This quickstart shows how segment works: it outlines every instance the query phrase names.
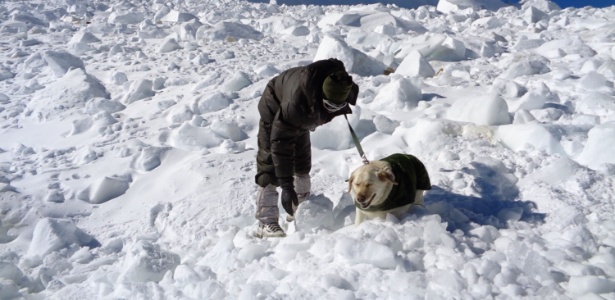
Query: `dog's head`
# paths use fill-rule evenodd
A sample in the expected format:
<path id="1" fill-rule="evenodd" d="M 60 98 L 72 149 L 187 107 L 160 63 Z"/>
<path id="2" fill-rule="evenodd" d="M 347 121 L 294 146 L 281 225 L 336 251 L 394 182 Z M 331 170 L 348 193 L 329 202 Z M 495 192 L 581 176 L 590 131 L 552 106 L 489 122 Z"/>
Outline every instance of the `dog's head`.
<path id="1" fill-rule="evenodd" d="M 361 209 L 366 209 L 371 206 L 375 206 L 384 202 L 391 190 L 392 186 L 397 184 L 395 181 L 395 177 L 391 170 L 390 166 L 386 163 L 379 161 L 374 161 L 360 167 L 353 171 L 349 179 L 349 192 L 355 201 Z"/>

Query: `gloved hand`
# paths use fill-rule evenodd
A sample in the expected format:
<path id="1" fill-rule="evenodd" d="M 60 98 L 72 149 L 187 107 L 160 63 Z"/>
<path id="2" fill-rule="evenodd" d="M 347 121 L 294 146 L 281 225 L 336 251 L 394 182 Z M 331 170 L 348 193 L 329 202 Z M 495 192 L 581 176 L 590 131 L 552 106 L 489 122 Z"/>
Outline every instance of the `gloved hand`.
<path id="1" fill-rule="evenodd" d="M 281 199 L 283 207 L 288 214 L 294 216 L 293 203 L 296 208 L 298 205 L 298 197 L 294 189 L 293 176 L 289 178 L 279 178 L 280 185 L 282 189 Z"/>

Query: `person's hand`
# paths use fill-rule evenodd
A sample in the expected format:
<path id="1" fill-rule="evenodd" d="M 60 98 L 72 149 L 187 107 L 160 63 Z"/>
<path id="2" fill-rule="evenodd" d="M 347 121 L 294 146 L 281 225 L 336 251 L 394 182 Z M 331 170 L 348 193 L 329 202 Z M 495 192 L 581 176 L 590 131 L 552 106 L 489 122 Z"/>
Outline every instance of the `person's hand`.
<path id="1" fill-rule="evenodd" d="M 281 199 L 282 205 L 285 210 L 290 216 L 294 215 L 293 204 L 296 208 L 298 205 L 298 197 L 294 189 L 292 176 L 290 179 L 286 178 L 280 180 L 282 191 Z"/>

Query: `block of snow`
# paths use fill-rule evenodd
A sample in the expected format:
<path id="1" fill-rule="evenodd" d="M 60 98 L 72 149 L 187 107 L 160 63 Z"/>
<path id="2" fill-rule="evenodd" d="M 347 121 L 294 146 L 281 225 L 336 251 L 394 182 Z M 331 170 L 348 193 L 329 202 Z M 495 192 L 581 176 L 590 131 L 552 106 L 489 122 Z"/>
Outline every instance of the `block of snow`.
<path id="1" fill-rule="evenodd" d="M 615 102 L 613 96 L 608 95 L 600 92 L 586 92 L 580 99 L 576 101 L 575 105 L 575 109 L 577 113 L 590 114 L 602 116 L 607 116 L 611 115 L 614 110 L 615 112 Z"/>
<path id="2" fill-rule="evenodd" d="M 530 124 L 508 125 L 501 126 L 496 129 L 495 134 L 496 138 L 504 144 L 508 148 L 515 151 L 530 151 L 534 150 L 539 151 L 543 151 L 549 154 L 554 154 L 567 155 L 558 140 L 542 125 L 535 123 Z"/>
<path id="3" fill-rule="evenodd" d="M 477 19 L 478 20 L 473 21 L 471 25 L 474 27 L 477 27 L 485 29 L 493 29 L 498 28 L 502 26 L 502 22 L 498 17 L 492 16 L 488 16 L 490 17 L 485 17 Z"/>
<path id="4" fill-rule="evenodd" d="M 85 107 L 85 112 L 90 115 L 94 115 L 100 112 L 114 113 L 125 109 L 125 106 L 119 102 L 105 98 L 97 97 L 90 100 L 86 102 Z"/>
<path id="5" fill-rule="evenodd" d="M 210 126 L 211 130 L 215 133 L 220 137 L 225 139 L 229 139 L 235 142 L 243 140 L 247 138 L 248 136 L 240 127 L 233 123 L 222 121 L 216 120 Z"/>
<path id="6" fill-rule="evenodd" d="M 16 75 L 7 68 L 3 66 L 0 66 L 0 81 L 5 81 L 3 80 L 14 78 L 15 76 Z"/>
<path id="7" fill-rule="evenodd" d="M 197 127 L 190 124 L 190 122 L 185 122 L 178 128 L 173 130 L 170 136 L 169 143 L 172 147 L 188 150 L 200 150 L 219 146 L 225 140 L 221 138 L 213 131 L 209 128 L 201 127 Z"/>
<path id="8" fill-rule="evenodd" d="M 374 118 L 373 122 L 375 126 L 377 131 L 386 134 L 392 134 L 399 125 L 399 122 L 397 121 L 392 120 L 382 115 L 378 115 Z"/>
<path id="9" fill-rule="evenodd" d="M 193 111 L 186 105 L 174 105 L 167 113 L 167 120 L 172 124 L 181 124 L 192 119 L 194 115 Z"/>
<path id="10" fill-rule="evenodd" d="M 423 35 L 408 39 L 401 44 L 399 50 L 396 50 L 396 58 L 402 59 L 412 51 L 417 50 L 421 53 L 426 60 L 431 61 L 435 60 L 442 61 L 459 61 L 465 59 L 466 48 L 464 42 L 442 34 L 436 34 L 432 35 Z"/>
<path id="11" fill-rule="evenodd" d="M 168 150 L 168 148 L 162 147 L 147 146 L 142 149 L 139 154 L 136 158 L 132 165 L 134 169 L 142 171 L 150 171 L 158 167 L 162 163 L 161 158 L 164 152 Z"/>
<path id="12" fill-rule="evenodd" d="M 612 154 L 612 150 L 615 145 L 615 122 L 611 121 L 594 127 L 588 132 L 588 138 L 583 150 L 577 159 L 578 162 L 593 169 L 599 169 L 604 164 L 615 164 L 615 155 Z"/>
<path id="13" fill-rule="evenodd" d="M 96 239 L 79 228 L 70 220 L 59 219 L 45 218 L 38 221 L 33 232 L 32 239 L 27 252 L 27 256 L 32 257 L 37 256 L 42 258 L 51 253 L 57 251 L 76 245 L 82 247 L 99 247 L 100 243 Z"/>
<path id="14" fill-rule="evenodd" d="M 124 269 L 120 277 L 132 282 L 160 282 L 168 271 L 174 271 L 181 261 L 178 254 L 168 251 L 162 250 L 160 246 L 144 240 L 139 240 L 130 248 L 124 261 Z"/>
<path id="15" fill-rule="evenodd" d="M 67 52 L 63 51 L 47 51 L 43 53 L 43 58 L 47 64 L 52 70 L 57 77 L 61 77 L 65 75 L 71 68 L 77 68 L 85 70 L 84 62 L 79 58 Z"/>
<path id="16" fill-rule="evenodd" d="M 571 277 L 568 283 L 568 291 L 575 295 L 602 294 L 606 294 L 615 292 L 615 281 L 604 277 L 598 276 L 589 276 L 575 276 Z"/>
<path id="17" fill-rule="evenodd" d="M 146 79 L 137 80 L 132 82 L 126 95 L 122 99 L 123 104 L 129 104 L 142 99 L 152 97 L 156 94 L 153 90 L 153 84 L 151 80 Z"/>
<path id="18" fill-rule="evenodd" d="M 539 9 L 533 6 L 530 6 L 526 8 L 525 7 L 524 18 L 528 23 L 536 23 L 542 20 L 548 19 L 549 18 L 547 14 Z"/>
<path id="19" fill-rule="evenodd" d="M 159 19 L 159 20 L 163 22 L 176 23 L 182 23 L 190 21 L 198 18 L 190 13 L 180 12 L 176 10 L 170 10 L 167 14 Z"/>
<path id="20" fill-rule="evenodd" d="M 81 69 L 72 69 L 66 73 L 63 77 L 41 89 L 37 91 L 27 105 L 28 109 L 32 111 L 32 116 L 42 120 L 58 115 L 66 113 L 70 113 L 70 109 L 76 107 L 85 108 L 87 102 L 93 99 L 100 98 L 108 99 L 109 95 L 104 86 L 94 77 L 86 73 Z"/>
<path id="21" fill-rule="evenodd" d="M 100 204 L 108 201 L 118 197 L 122 195 L 129 189 L 130 185 L 130 179 L 123 178 L 119 177 L 102 177 L 94 182 L 85 190 L 81 192 L 78 196 L 79 199 L 86 201 L 93 204 Z"/>
<path id="22" fill-rule="evenodd" d="M 256 30 L 252 27 L 248 25 L 236 22 L 222 21 L 212 27 L 200 26 L 196 33 L 196 40 L 227 40 L 231 39 L 235 41 L 239 39 L 248 39 L 259 40 L 263 38 L 262 33 Z"/>
<path id="23" fill-rule="evenodd" d="M 415 108 L 422 97 L 421 87 L 421 83 L 417 80 L 413 78 L 408 78 L 395 74 L 391 75 L 391 81 L 379 90 L 371 103 L 364 105 L 374 111 L 394 111 L 401 110 L 406 111 Z"/>
<path id="24" fill-rule="evenodd" d="M 96 37 L 96 36 L 89 32 L 84 30 L 80 30 L 74 34 L 69 43 L 70 44 L 82 43 L 87 44 L 100 42 L 100 39 Z"/>
<path id="25" fill-rule="evenodd" d="M 328 198 L 321 194 L 317 195 L 311 195 L 309 199 L 299 205 L 295 213 L 296 219 L 295 223 L 298 230 L 309 232 L 319 229 L 329 229 L 333 224 L 333 203 Z"/>
<path id="26" fill-rule="evenodd" d="M 113 24 L 123 25 L 134 24 L 138 24 L 142 22 L 145 18 L 144 14 L 140 12 L 128 12 L 124 13 L 120 12 L 112 12 L 108 17 L 107 22 Z"/>
<path id="27" fill-rule="evenodd" d="M 251 81 L 246 73 L 238 71 L 231 75 L 230 78 L 223 83 L 221 89 L 224 92 L 234 92 L 239 91 L 248 86 L 252 84 L 252 81 Z"/>
<path id="28" fill-rule="evenodd" d="M 595 50 L 585 44 L 582 40 L 563 37 L 561 39 L 557 39 L 549 41 L 544 43 L 531 51 L 547 58 L 555 58 L 562 57 L 568 55 L 577 54 L 583 58 L 587 58 L 595 56 L 596 54 Z M 562 55 L 563 52 L 566 55 Z"/>
<path id="29" fill-rule="evenodd" d="M 394 269 L 398 265 L 395 254 L 392 249 L 384 245 L 370 239 L 364 240 L 358 240 L 347 237 L 340 237 L 336 242 L 333 250 L 336 256 L 352 265 L 357 264 L 368 264 L 383 269 Z"/>
<path id="30" fill-rule="evenodd" d="M 550 69 L 544 61 L 540 59 L 530 59 L 516 62 L 511 65 L 507 69 L 507 70 L 500 74 L 499 78 L 508 79 L 512 79 L 523 76 L 527 76 L 546 73 L 550 72 Z"/>
<path id="31" fill-rule="evenodd" d="M 511 122 L 510 116 L 508 112 L 508 106 L 505 100 L 498 95 L 491 94 L 482 96 L 459 98 L 453 103 L 447 112 L 447 118 L 451 120 L 466 122 L 470 122 L 479 125 L 497 125 L 510 124 Z"/>
<path id="32" fill-rule="evenodd" d="M 321 41 L 314 57 L 313 61 L 335 58 L 343 62 L 345 67 L 348 72 L 353 72 L 363 76 L 374 76 L 383 74 L 385 67 L 383 63 L 365 54 L 360 51 L 349 46 L 346 42 L 328 35 L 326 35 Z"/>
<path id="33" fill-rule="evenodd" d="M 311 134 L 311 143 L 314 148 L 321 149 L 344 150 L 354 146 L 353 141 L 344 118 L 334 118 L 331 122 L 319 127 L 313 132 Z M 352 128 L 357 128 L 361 111 L 360 106 L 355 106 L 353 109 L 353 114 L 347 116 Z M 357 132 L 358 135 L 362 133 Z"/>
<path id="34" fill-rule="evenodd" d="M 218 111 L 228 107 L 232 102 L 232 98 L 226 94 L 221 92 L 215 92 L 212 94 L 206 94 L 201 96 L 196 99 L 193 105 L 192 110 L 197 114 L 203 114 Z"/>
<path id="35" fill-rule="evenodd" d="M 195 19 L 190 21 L 182 23 L 179 27 L 179 37 L 181 41 L 190 41 L 195 39 L 198 28 L 202 26 L 202 24 L 197 20 L 199 19 Z"/>
<path id="36" fill-rule="evenodd" d="M 416 50 L 407 55 L 402 61 L 395 71 L 395 75 L 396 74 L 412 77 L 421 77 L 423 78 L 435 76 L 435 72 L 433 68 L 427 60 L 423 58 L 423 57 L 419 51 Z"/>
<path id="37" fill-rule="evenodd" d="M 578 86 L 581 89 L 592 91 L 601 91 L 607 94 L 612 94 L 613 88 L 613 82 L 609 80 L 602 75 L 593 71 L 586 74 L 580 78 Z"/>
<path id="38" fill-rule="evenodd" d="M 323 29 L 334 26 L 339 25 L 349 25 L 354 23 L 358 21 L 363 15 L 356 13 L 331 13 L 323 16 L 317 24 L 317 26 Z"/>
<path id="39" fill-rule="evenodd" d="M 176 50 L 181 49 L 181 47 L 175 38 L 168 38 L 163 41 L 162 42 L 159 47 L 158 50 L 159 53 L 167 53 L 172 52 Z"/>

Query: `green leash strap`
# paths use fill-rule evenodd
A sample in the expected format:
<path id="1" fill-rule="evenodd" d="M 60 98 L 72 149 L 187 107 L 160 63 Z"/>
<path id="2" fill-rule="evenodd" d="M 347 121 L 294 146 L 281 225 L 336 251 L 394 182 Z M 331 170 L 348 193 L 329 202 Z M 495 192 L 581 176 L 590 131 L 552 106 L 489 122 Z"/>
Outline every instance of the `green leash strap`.
<path id="1" fill-rule="evenodd" d="M 351 126 L 349 122 L 346 114 L 344 114 L 344 116 L 347 122 L 353 141 L 361 157 L 364 164 L 368 164 L 369 162 L 360 144 L 360 142 L 355 132 Z"/>

